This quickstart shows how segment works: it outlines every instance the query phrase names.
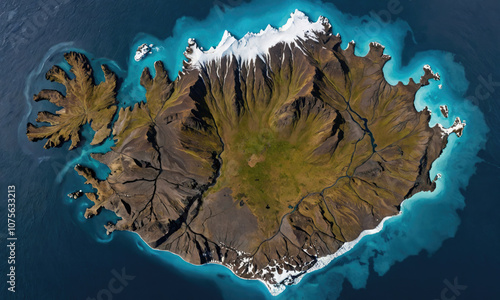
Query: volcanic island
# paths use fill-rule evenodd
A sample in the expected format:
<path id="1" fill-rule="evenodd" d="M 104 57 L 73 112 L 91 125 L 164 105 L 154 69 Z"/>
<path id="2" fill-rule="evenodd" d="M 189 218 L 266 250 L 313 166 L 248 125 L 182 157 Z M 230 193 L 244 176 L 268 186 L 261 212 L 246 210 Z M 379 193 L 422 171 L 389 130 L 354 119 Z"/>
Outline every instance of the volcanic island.
<path id="1" fill-rule="evenodd" d="M 155 76 L 146 67 L 139 80 L 147 93 L 132 107 L 119 107 L 117 99 L 117 76 L 103 64 L 104 81 L 96 84 L 89 61 L 82 53 L 70 52 L 64 55 L 74 75 L 70 77 L 61 67 L 53 66 L 45 77 L 66 86 L 65 94 L 55 90 L 43 90 L 33 97 L 35 101 L 47 100 L 62 108 L 54 113 L 40 112 L 36 121 L 46 123 L 38 125 L 28 124 L 27 135 L 31 141 L 46 139 L 45 148 L 57 147 L 71 140 L 70 150 L 80 145 L 81 126 L 89 123 L 95 134 L 91 144 L 99 144 L 111 136 L 115 143 L 108 153 L 92 153 L 92 158 L 108 166 L 111 172 L 105 180 L 97 178 L 94 169 L 79 164 L 74 168 L 94 189 L 85 195 L 95 204 L 84 212 L 87 219 L 104 209 L 115 212 L 119 219 L 116 223 L 106 225 L 107 231 L 122 230 L 136 232 L 151 248 L 173 252 L 192 264 L 219 263 L 230 269 L 241 278 L 262 280 L 273 294 L 277 294 L 308 272 L 322 266 L 366 230 L 375 229 L 385 218 L 399 214 L 402 202 L 418 192 L 435 190 L 436 179 L 431 180 L 429 170 L 446 146 L 451 133 L 461 134 L 466 123 L 457 118 L 452 127 L 429 126 L 431 112 L 426 108 L 418 112 L 414 105 L 416 93 L 430 81 L 440 79 L 428 66 L 424 66 L 420 81 L 390 85 L 384 77 L 383 68 L 390 56 L 384 54 L 384 46 L 374 42 L 369 45 L 369 52 L 363 57 L 354 54 L 355 42 L 342 49 L 340 34 L 334 35 L 329 21 L 323 17 L 312 23 L 301 11 L 295 11 L 285 25 L 278 29 L 269 26 L 258 34 L 250 33 L 238 41 L 226 31 L 218 47 L 204 51 L 190 38 L 185 52 L 186 60 L 176 79 L 171 81 L 162 62 L 154 62 Z"/>

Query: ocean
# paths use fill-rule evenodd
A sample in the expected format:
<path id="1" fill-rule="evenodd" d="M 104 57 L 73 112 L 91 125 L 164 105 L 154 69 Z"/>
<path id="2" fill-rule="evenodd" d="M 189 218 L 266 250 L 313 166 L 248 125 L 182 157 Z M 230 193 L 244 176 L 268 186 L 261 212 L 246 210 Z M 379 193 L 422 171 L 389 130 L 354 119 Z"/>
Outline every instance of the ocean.
<path id="1" fill-rule="evenodd" d="M 499 24 L 500 4 L 495 0 L 472 1 L 319 1 L 234 0 L 198 1 L 81 1 L 67 0 L 15 1 L 5 0 L 0 3 L 0 102 L 0 190 L 4 192 L 0 206 L 0 240 L 7 245 L 7 186 L 16 186 L 16 294 L 7 291 L 7 275 L 0 280 L 0 299 L 341 299 L 495 299 L 500 265 L 500 220 L 495 206 L 500 196 L 500 168 L 498 123 L 500 110 Z M 105 63 L 122 78 L 118 99 L 123 107 L 144 99 L 144 89 L 138 85 L 142 67 L 153 65 L 154 60 L 163 60 L 173 80 L 181 67 L 187 39 L 193 37 L 206 49 L 217 45 L 225 29 L 237 37 L 263 29 L 269 24 L 279 28 L 296 8 L 302 11 L 315 21 L 321 14 L 330 19 L 334 32 L 342 35 L 344 49 L 350 40 L 356 40 L 356 54 L 365 55 L 370 41 L 380 42 L 392 58 L 383 71 L 391 84 L 422 76 L 422 66 L 428 64 L 441 75 L 441 82 L 433 82 L 418 93 L 415 105 L 418 110 L 428 106 L 432 112 L 431 127 L 438 122 L 449 128 L 457 115 L 468 122 L 462 138 L 452 135 L 446 149 L 432 167 L 431 176 L 442 173 L 437 190 L 431 193 L 421 193 L 404 202 L 401 214 L 388 220 L 379 233 L 365 237 L 349 252 L 336 259 L 326 267 L 305 276 L 299 284 L 289 287 L 277 297 L 272 297 L 261 282 L 238 279 L 226 268 L 216 265 L 192 266 L 174 254 L 152 250 L 133 232 L 115 232 L 107 236 L 103 225 L 117 218 L 108 210 L 87 221 L 82 214 L 91 203 L 85 199 L 71 200 L 65 195 L 76 190 L 91 190 L 72 168 L 77 163 L 93 166 L 104 179 L 110 170 L 89 158 L 89 152 L 105 152 L 112 144 L 111 139 L 96 147 L 86 146 L 69 152 L 66 145 L 59 149 L 44 150 L 43 141 L 31 144 L 26 137 L 26 122 L 34 122 L 37 111 L 55 108 L 48 103 L 34 103 L 30 97 L 43 88 L 62 88 L 43 79 L 45 72 L 56 63 L 67 69 L 61 54 L 70 50 L 82 51 L 91 58 L 97 80 L 103 79 L 98 65 Z M 132 57 L 141 43 L 154 43 L 154 53 L 137 64 Z M 0 271 L 6 274 L 8 252 L 3 244 L 0 253 Z M 444 120 L 439 111 L 439 104 L 450 107 L 450 117 Z M 91 128 L 85 127 L 85 140 L 91 139 Z M 121 284 L 119 289 L 111 289 L 118 280 Z"/>

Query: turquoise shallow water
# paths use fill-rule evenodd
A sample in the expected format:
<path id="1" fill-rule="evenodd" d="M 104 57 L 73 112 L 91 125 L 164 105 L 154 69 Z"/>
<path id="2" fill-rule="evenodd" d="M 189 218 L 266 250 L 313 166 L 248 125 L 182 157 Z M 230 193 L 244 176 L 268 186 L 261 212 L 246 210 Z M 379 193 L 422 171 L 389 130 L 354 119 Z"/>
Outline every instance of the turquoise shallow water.
<path id="1" fill-rule="evenodd" d="M 457 62 L 452 54 L 440 51 L 429 51 L 417 53 L 404 67 L 401 61 L 405 38 L 411 29 L 404 21 L 381 23 L 370 17 L 354 17 L 339 11 L 332 5 L 316 1 L 291 1 L 286 3 L 256 0 L 248 4 L 222 11 L 216 8 L 202 21 L 184 17 L 178 20 L 173 30 L 173 35 L 162 40 L 144 33 L 137 36 L 131 47 L 127 66 L 121 66 L 107 59 L 93 59 L 92 63 L 97 74 L 96 79 L 102 80 L 99 64 L 106 63 L 124 79 L 119 92 L 120 105 L 125 106 L 144 100 L 144 89 L 138 84 L 143 67 L 152 69 L 154 60 L 163 60 L 172 80 L 181 68 L 183 57 L 182 53 L 187 45 L 187 39 L 193 37 L 206 49 L 217 45 L 224 31 L 228 30 L 238 38 L 249 32 L 258 32 L 269 24 L 278 27 L 285 23 L 290 13 L 297 9 L 303 11 L 314 21 L 321 15 L 326 16 L 332 24 L 334 33 L 339 32 L 342 36 L 344 49 L 350 40 L 356 40 L 356 55 L 364 55 L 367 51 L 369 42 L 376 41 L 387 47 L 385 53 L 393 56 L 384 69 L 387 80 L 392 84 L 402 81 L 406 84 L 411 76 L 416 80 L 423 74 L 422 67 L 428 64 L 441 75 L 441 82 L 433 82 L 418 92 L 415 107 L 420 110 L 427 106 L 432 110 L 431 127 L 438 122 L 449 128 L 456 116 L 466 120 L 467 125 L 463 136 L 459 139 L 454 135 L 450 136 L 449 142 L 441 157 L 435 162 L 431 171 L 431 177 L 438 173 L 443 175 L 433 193 L 421 193 L 404 202 L 402 206 L 402 214 L 389 220 L 378 234 L 364 237 L 352 250 L 321 270 L 305 276 L 299 285 L 289 287 L 277 299 L 314 299 L 335 298 L 339 296 L 346 279 L 355 289 L 364 287 L 371 272 L 383 275 L 397 262 L 424 251 L 434 253 L 447 238 L 454 236 L 461 221 L 456 210 L 464 208 L 465 204 L 460 189 L 466 187 L 478 161 L 477 154 L 486 141 L 487 126 L 479 109 L 463 98 L 468 86 L 463 67 Z M 90 221 L 83 219 L 83 212 L 89 203 L 81 202 L 75 203 L 68 200 L 68 205 L 74 205 L 74 218 L 80 223 L 91 222 L 92 226 L 85 227 L 88 234 L 97 241 L 108 244 L 119 242 L 138 249 L 146 255 L 192 278 L 210 278 L 217 274 L 216 282 L 226 299 L 240 295 L 242 289 L 270 298 L 265 287 L 260 282 L 237 279 L 228 269 L 217 265 L 192 266 L 173 254 L 151 250 L 136 234 L 121 232 L 106 237 L 101 226 L 114 217 L 109 211 Z M 74 154 L 55 180 L 71 181 L 71 186 L 62 193 L 70 192 L 76 186 L 83 186 L 83 180 L 74 178 L 72 168 L 76 162 L 94 167 L 102 179 L 110 170 L 89 158 L 89 152 L 105 152 L 113 143 L 109 139 L 105 144 L 95 147 L 86 145 Z M 159 49 L 138 64 L 132 59 L 136 49 L 142 43 L 152 43 Z M 439 105 L 447 104 L 451 112 L 449 119 L 444 119 L 439 112 Z M 75 49 L 72 45 L 65 44 L 55 48 L 54 53 Z M 84 129 L 84 137 L 90 138 L 92 134 L 90 127 Z M 444 84 L 440 90 L 437 84 Z M 249 298 L 256 295 L 249 292 Z"/>

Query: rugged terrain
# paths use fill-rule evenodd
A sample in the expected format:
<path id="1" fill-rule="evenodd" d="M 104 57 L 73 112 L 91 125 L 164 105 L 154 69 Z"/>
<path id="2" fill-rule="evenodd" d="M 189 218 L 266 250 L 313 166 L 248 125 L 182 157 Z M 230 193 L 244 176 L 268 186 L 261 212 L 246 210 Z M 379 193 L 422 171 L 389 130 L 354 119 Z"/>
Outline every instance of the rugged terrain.
<path id="1" fill-rule="evenodd" d="M 389 59 L 381 45 L 372 42 L 368 55 L 361 57 L 354 55 L 354 41 L 342 50 L 340 35 L 332 35 L 330 23 L 320 17 L 321 30 L 308 32 L 305 38 L 297 37 L 293 42 L 278 42 L 263 54 L 247 60 L 231 53 L 200 63 L 197 45 L 191 40 L 187 49 L 184 71 L 172 82 L 161 61 L 155 63 L 155 77 L 146 67 L 141 77 L 141 84 L 146 90 L 145 100 L 132 107 L 119 109 L 116 121 L 111 125 L 116 108 L 114 93 L 116 78 L 103 66 L 107 82 L 94 86 L 91 69 L 83 55 L 70 52 L 66 57 L 77 77 L 71 81 L 57 66 L 46 77 L 64 84 L 67 89 L 66 98 L 54 91 L 42 91 L 34 100 L 47 98 L 64 109 L 57 112 L 61 121 L 52 121 L 56 117 L 46 112 L 40 113 L 38 121 L 51 123 L 46 127 L 28 126 L 28 137 L 33 140 L 48 138 L 47 147 L 57 146 L 71 138 L 71 148 L 77 145 L 79 127 L 89 121 L 96 133 L 94 142 L 98 143 L 108 136 L 110 125 L 116 144 L 109 153 L 93 154 L 93 158 L 107 165 L 112 171 L 106 180 L 97 179 L 92 169 L 78 164 L 75 168 L 97 191 L 86 195 L 96 204 L 87 210 L 86 217 L 91 217 L 104 208 L 114 211 L 122 220 L 107 226 L 108 230 L 127 230 L 136 232 L 153 248 L 174 252 L 195 265 L 213 262 L 224 264 L 241 277 L 261 279 L 271 287 L 290 283 L 316 264 L 319 258 L 335 253 L 346 242 L 355 240 L 363 230 L 375 228 L 384 217 L 398 214 L 402 201 L 421 191 L 433 190 L 436 183 L 429 178 L 430 167 L 446 145 L 448 136 L 453 130 L 445 131 L 442 126 L 429 127 L 430 113 L 427 109 L 416 111 L 414 101 L 417 90 L 440 77 L 425 66 L 420 81 L 392 86 L 385 80 L 382 68 Z"/>

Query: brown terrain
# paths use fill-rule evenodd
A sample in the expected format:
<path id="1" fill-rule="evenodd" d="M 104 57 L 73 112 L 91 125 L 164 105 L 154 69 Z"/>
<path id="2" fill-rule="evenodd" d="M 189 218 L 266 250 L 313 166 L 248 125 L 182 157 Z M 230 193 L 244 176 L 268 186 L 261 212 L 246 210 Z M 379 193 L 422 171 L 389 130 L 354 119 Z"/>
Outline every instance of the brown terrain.
<path id="1" fill-rule="evenodd" d="M 191 66 L 189 59 L 192 48 L 188 46 L 184 71 L 171 82 L 162 63 L 156 62 L 154 79 L 146 67 L 141 77 L 141 84 L 146 90 L 145 101 L 118 111 L 118 119 L 110 125 L 115 111 L 115 76 L 103 66 L 107 81 L 95 87 L 88 62 L 82 54 L 70 53 L 65 56 L 77 77 L 72 80 L 57 66 L 48 72 L 47 78 L 64 84 L 67 90 L 66 97 L 55 91 L 41 91 L 34 100 L 46 99 L 63 108 L 55 115 L 42 111 L 36 121 L 51 123 L 43 128 L 28 124 L 28 137 L 32 140 L 48 138 L 47 147 L 59 146 L 63 141 L 72 140 L 71 148 L 77 146 L 80 126 L 89 122 L 96 133 L 93 143 L 98 143 L 108 136 L 110 126 L 116 143 L 109 153 L 93 154 L 93 158 L 107 165 L 112 170 L 107 180 L 98 180 L 90 168 L 80 165 L 74 167 L 98 192 L 86 194 L 96 204 L 87 210 L 85 217 L 91 217 L 104 208 L 115 212 L 122 220 L 107 226 L 108 230 L 127 230 L 137 232 L 152 248 L 174 252 L 192 264 L 223 263 L 241 277 L 260 279 L 271 285 L 278 283 L 272 273 L 290 272 L 291 276 L 285 283 L 307 271 L 322 257 L 335 253 L 345 242 L 355 240 L 362 231 L 376 227 L 384 217 L 398 214 L 402 201 L 421 191 L 432 191 L 436 186 L 429 176 L 431 165 L 447 144 L 447 137 L 438 126 L 429 128 L 430 113 L 427 109 L 417 112 L 414 106 L 415 93 L 433 79 L 440 78 L 426 67 L 420 81 L 392 86 L 385 80 L 382 68 L 389 59 L 381 45 L 372 42 L 365 58 L 354 55 L 354 42 L 343 51 L 340 37 L 331 34 L 331 26 L 325 22 L 325 31 L 317 33 L 315 39 L 298 40 L 291 44 L 280 43 L 270 48 L 267 58 L 243 62 L 225 55 L 220 62 L 210 62 L 200 68 Z"/>

